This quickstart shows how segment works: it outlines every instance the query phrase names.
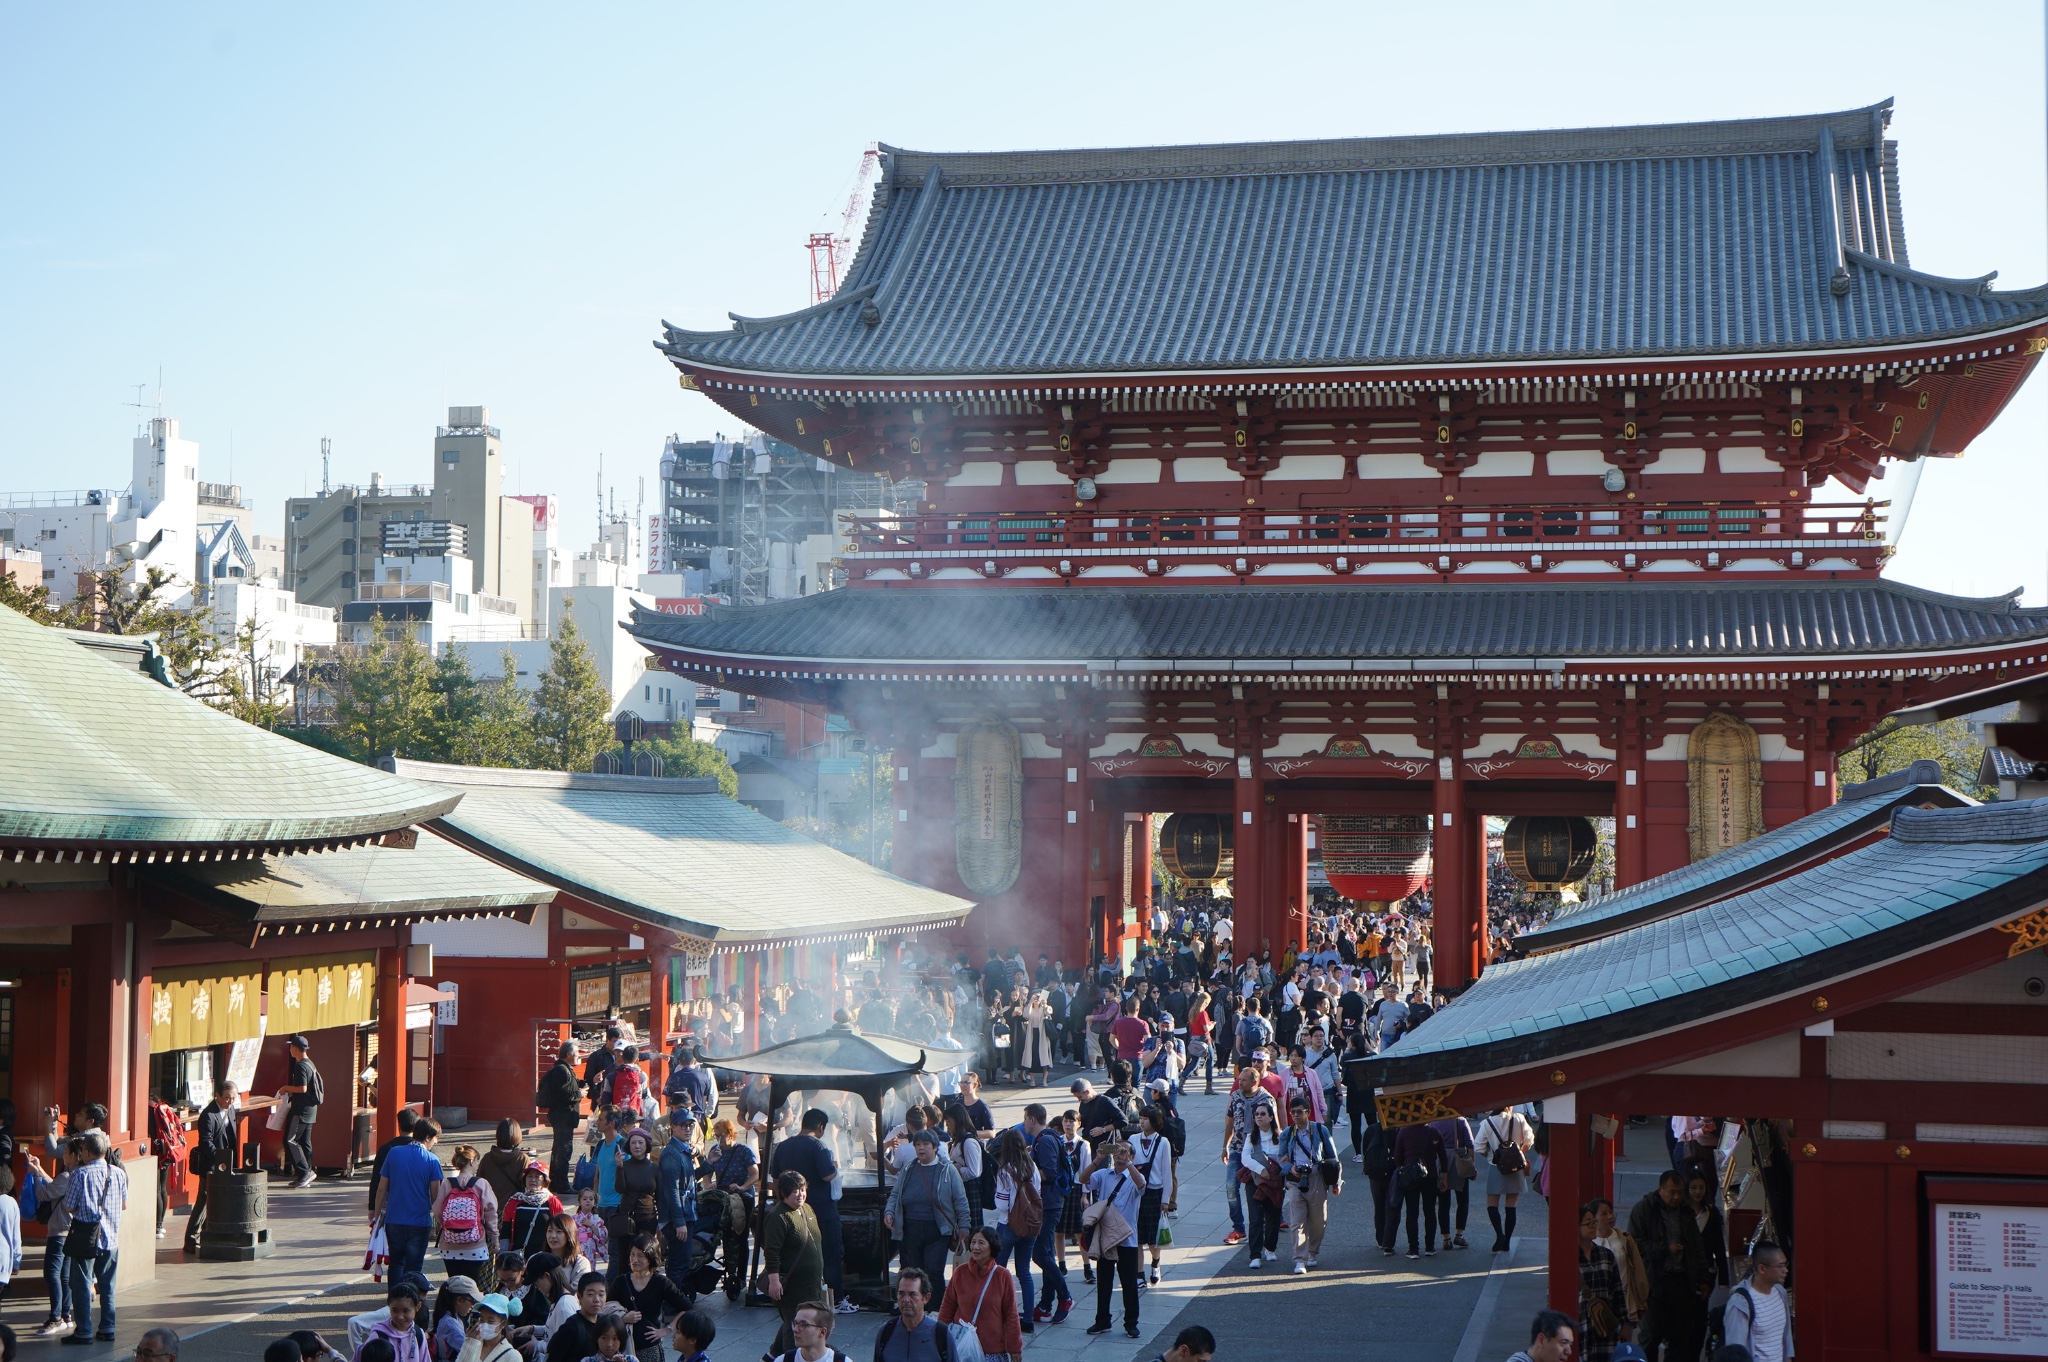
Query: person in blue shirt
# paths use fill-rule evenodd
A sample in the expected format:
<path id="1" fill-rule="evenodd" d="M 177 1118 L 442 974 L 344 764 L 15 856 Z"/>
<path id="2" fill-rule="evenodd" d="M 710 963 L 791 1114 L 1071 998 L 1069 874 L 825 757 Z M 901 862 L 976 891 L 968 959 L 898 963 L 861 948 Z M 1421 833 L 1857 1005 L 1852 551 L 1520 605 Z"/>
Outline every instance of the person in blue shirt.
<path id="1" fill-rule="evenodd" d="M 402 1273 L 421 1273 L 433 1226 L 433 1209 L 437 1189 L 444 1176 L 442 1165 L 432 1150 L 441 1132 L 437 1123 L 426 1116 L 415 1120 L 410 1142 L 392 1148 L 385 1158 L 378 1182 L 371 1218 L 372 1227 L 381 1215 L 384 1221 L 392 1280 Z"/>
<path id="2" fill-rule="evenodd" d="M 1098 1296 L 1095 1321 L 1086 1332 L 1091 1335 L 1107 1333 L 1112 1326 L 1110 1315 L 1113 1278 L 1121 1278 L 1125 1332 L 1130 1338 L 1139 1338 L 1139 1301 L 1138 1278 L 1139 1256 L 1137 1228 L 1145 1182 L 1132 1168 L 1132 1148 L 1120 1140 L 1111 1147 L 1111 1166 L 1097 1171 L 1088 1181 L 1090 1203 L 1107 1203 L 1129 1228 L 1125 1238 L 1116 1246 L 1114 1260 L 1104 1258 L 1097 1273 Z"/>
<path id="3" fill-rule="evenodd" d="M 590 1155 L 600 1215 L 608 1221 L 616 1214 L 620 1200 L 615 1177 L 620 1160 L 619 1153 L 620 1138 L 617 1109 L 607 1105 L 597 1109 L 592 1119 L 590 1137 L 592 1144 Z"/>

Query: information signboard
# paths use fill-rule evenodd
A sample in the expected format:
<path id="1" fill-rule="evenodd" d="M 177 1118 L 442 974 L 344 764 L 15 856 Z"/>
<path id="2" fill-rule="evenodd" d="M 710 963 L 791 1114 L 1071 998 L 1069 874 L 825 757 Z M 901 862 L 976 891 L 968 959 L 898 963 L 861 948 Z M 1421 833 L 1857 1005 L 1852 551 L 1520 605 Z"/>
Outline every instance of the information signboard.
<path id="1" fill-rule="evenodd" d="M 2048 1358 L 2048 1206 L 1988 1205 L 1937 1202 L 1932 1206 L 1933 1344 L 1936 1353 L 1974 1356 Z"/>

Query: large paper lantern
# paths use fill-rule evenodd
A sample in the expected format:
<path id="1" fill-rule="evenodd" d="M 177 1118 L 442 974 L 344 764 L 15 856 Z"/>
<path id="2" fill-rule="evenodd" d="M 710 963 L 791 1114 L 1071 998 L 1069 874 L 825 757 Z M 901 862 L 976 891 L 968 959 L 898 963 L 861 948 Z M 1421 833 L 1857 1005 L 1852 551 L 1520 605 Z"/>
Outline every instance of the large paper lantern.
<path id="1" fill-rule="evenodd" d="M 977 900 L 993 897 L 1007 891 L 1020 876 L 1022 841 L 1022 786 L 1021 741 L 1016 728 L 998 716 L 985 716 L 967 725 L 957 737 L 955 783 L 956 868 L 963 886 Z"/>
<path id="2" fill-rule="evenodd" d="M 1514 877 L 1540 892 L 1553 892 L 1586 879 L 1593 869 L 1598 835 L 1591 819 L 1577 816 L 1518 816 L 1508 820 L 1503 839 L 1504 862 Z"/>
<path id="3" fill-rule="evenodd" d="M 1394 902 L 1423 889 L 1432 871 L 1432 833 L 1427 815 L 1345 815 L 1323 817 L 1320 841 L 1323 869 L 1334 891 L 1353 902 Z"/>
<path id="4" fill-rule="evenodd" d="M 1229 816 L 1210 813 L 1181 813 L 1168 816 L 1161 828 L 1159 856 L 1165 868 L 1178 879 L 1190 884 L 1211 885 L 1229 878 L 1233 872 L 1234 854 L 1233 826 Z"/>

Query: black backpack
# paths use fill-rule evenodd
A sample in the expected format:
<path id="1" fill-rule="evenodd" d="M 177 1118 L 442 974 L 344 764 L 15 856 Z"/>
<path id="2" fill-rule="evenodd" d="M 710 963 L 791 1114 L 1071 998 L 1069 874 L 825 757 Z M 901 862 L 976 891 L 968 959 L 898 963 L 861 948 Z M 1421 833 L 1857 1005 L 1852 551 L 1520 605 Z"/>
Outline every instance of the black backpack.
<path id="1" fill-rule="evenodd" d="M 1384 1127 L 1372 1124 L 1367 1130 L 1365 1144 L 1361 1152 L 1363 1169 L 1369 1177 L 1383 1177 L 1391 1175 L 1395 1167 L 1391 1139 Z"/>
<path id="2" fill-rule="evenodd" d="M 324 1082 L 317 1068 L 311 1065 L 310 1060 L 308 1064 L 310 1072 L 306 1095 L 312 1105 L 317 1106 L 324 1104 Z"/>

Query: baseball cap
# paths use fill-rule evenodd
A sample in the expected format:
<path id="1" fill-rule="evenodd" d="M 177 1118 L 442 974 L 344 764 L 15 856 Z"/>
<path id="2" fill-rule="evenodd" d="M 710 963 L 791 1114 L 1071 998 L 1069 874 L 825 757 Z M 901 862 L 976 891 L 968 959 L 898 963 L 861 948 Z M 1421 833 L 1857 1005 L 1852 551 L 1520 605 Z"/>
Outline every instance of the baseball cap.
<path id="1" fill-rule="evenodd" d="M 668 1119 L 671 1125 L 695 1124 L 697 1118 L 692 1110 L 686 1106 L 680 1106 L 671 1110 L 668 1114 Z"/>
<path id="2" fill-rule="evenodd" d="M 453 1275 L 446 1281 L 444 1289 L 453 1294 L 463 1296 L 474 1302 L 483 1302 L 484 1296 L 476 1282 L 470 1277 L 463 1275 Z"/>
<path id="3" fill-rule="evenodd" d="M 513 1304 L 506 1296 L 496 1293 L 484 1295 L 478 1303 L 479 1307 L 503 1318 L 509 1318 L 514 1310 Z"/>
<path id="4" fill-rule="evenodd" d="M 1146 1085 L 1150 1091 L 1161 1092 L 1169 1092 L 1172 1086 L 1166 1079 L 1154 1079 Z"/>
<path id="5" fill-rule="evenodd" d="M 523 1171 L 527 1173 L 539 1173 L 544 1181 L 549 1181 L 549 1168 L 539 1160 L 530 1160 Z"/>
<path id="6" fill-rule="evenodd" d="M 1612 1362 L 1647 1362 L 1647 1356 L 1638 1344 L 1624 1341 L 1615 1344 L 1612 1353 Z"/>
<path id="7" fill-rule="evenodd" d="M 295 1034 L 288 1038 L 287 1042 L 288 1046 L 293 1046 L 304 1049 L 310 1049 L 309 1038 L 302 1034 Z"/>

